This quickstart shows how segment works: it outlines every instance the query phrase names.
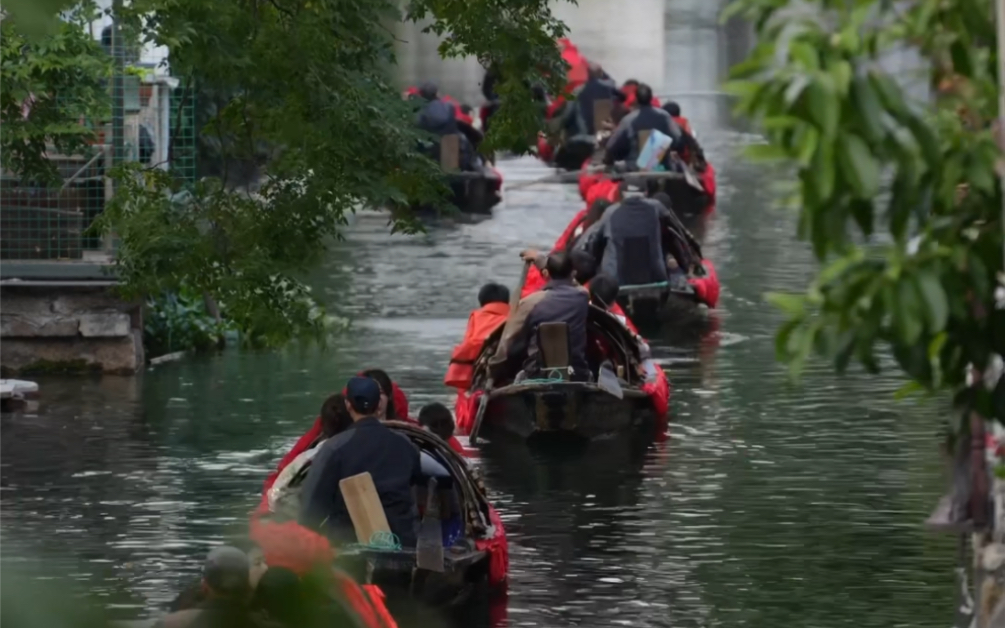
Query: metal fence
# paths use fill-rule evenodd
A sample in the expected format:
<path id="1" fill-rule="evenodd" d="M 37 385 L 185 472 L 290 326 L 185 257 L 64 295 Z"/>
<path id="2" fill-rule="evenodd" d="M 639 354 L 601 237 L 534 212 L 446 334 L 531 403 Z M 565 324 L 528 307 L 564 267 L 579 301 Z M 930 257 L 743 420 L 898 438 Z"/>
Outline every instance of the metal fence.
<path id="1" fill-rule="evenodd" d="M 94 138 L 87 150 L 75 155 L 59 155 L 51 146 L 45 156 L 57 167 L 61 180 L 55 186 L 22 182 L 21 172 L 0 172 L 0 260 L 93 261 L 108 261 L 112 243 L 88 231 L 115 193 L 115 186 L 108 174 L 120 162 L 139 162 L 146 167 L 169 169 L 177 176 L 192 180 L 195 175 L 194 101 L 190 94 L 184 97 L 176 79 L 166 76 L 162 65 L 130 58 L 124 53 L 118 60 L 116 73 L 108 82 L 111 115 L 108 119 L 90 120 L 66 119 L 67 124 L 85 124 L 94 131 Z"/>

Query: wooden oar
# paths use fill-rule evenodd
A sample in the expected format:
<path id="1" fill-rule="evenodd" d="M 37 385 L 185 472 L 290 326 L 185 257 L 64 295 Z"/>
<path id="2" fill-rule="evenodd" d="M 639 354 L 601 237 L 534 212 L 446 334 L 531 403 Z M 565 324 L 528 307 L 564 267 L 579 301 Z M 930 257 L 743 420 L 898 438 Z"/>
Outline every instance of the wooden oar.
<path id="1" fill-rule="evenodd" d="M 469 436 L 469 440 L 472 445 L 478 444 L 478 435 L 484 416 L 493 385 L 493 379 L 490 374 L 484 390 L 479 402 L 479 406 Z M 530 266 L 532 262 L 528 260 L 525 263 L 515 291 L 511 293 L 509 314 L 503 329 L 502 334 L 504 337 L 513 322 L 513 315 L 519 303 L 521 294 L 528 275 Z"/>
<path id="2" fill-rule="evenodd" d="M 587 174 L 593 174 L 602 173 L 615 178 L 670 179 L 686 179 L 690 185 L 692 181 L 701 189 L 700 182 L 694 177 L 693 173 L 686 172 L 623 172 L 611 171 L 603 168 L 587 169 Z M 558 183 L 575 183 L 583 172 L 579 171 L 569 172 L 556 173 L 532 181 L 518 182 L 514 184 L 505 186 L 505 190 L 512 190 L 521 189 L 541 184 Z"/>

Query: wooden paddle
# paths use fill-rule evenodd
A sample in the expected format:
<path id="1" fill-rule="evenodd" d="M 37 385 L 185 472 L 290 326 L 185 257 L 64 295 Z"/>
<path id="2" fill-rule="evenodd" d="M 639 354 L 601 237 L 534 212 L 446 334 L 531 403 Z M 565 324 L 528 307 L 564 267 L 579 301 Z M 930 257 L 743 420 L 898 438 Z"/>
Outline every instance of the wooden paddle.
<path id="1" fill-rule="evenodd" d="M 622 172 L 612 171 L 603 167 L 596 167 L 585 170 L 587 174 L 603 173 L 617 177 L 627 177 L 647 179 L 651 178 L 658 179 L 687 179 L 688 174 L 697 184 L 697 180 L 692 173 L 668 172 Z M 583 171 L 573 171 L 552 174 L 535 180 L 519 182 L 504 187 L 508 190 L 517 190 L 541 184 L 558 183 L 575 183 Z M 699 182 L 699 189 L 702 189 Z"/>
<path id="2" fill-rule="evenodd" d="M 478 442 L 478 436 L 487 406 L 493 384 L 493 379 L 490 374 L 484 390 L 479 402 L 479 406 L 469 436 L 469 441 L 475 446 Z M 527 278 L 532 261 L 527 260 L 524 264 L 522 272 L 514 292 L 511 293 L 509 314 L 504 326 L 502 334 L 505 335 L 511 324 L 513 319 L 513 315 L 516 310 L 521 298 L 521 294 Z"/>

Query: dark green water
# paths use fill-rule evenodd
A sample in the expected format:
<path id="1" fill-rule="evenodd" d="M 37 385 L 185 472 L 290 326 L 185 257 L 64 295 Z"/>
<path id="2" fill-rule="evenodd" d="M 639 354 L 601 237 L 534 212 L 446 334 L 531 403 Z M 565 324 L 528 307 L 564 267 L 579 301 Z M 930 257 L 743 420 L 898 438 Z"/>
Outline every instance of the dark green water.
<path id="1" fill-rule="evenodd" d="M 946 626 L 954 611 L 953 541 L 921 531 L 920 524 L 944 486 L 936 453 L 937 418 L 933 410 L 891 400 L 900 380 L 892 376 L 835 378 L 823 364 L 812 368 L 796 388 L 773 358 L 772 334 L 780 318 L 761 299 L 765 291 L 802 287 L 813 267 L 805 247 L 792 243 L 793 217 L 771 207 L 767 183 L 756 169 L 735 157 L 743 138 L 712 116 L 693 115 L 720 171 L 720 204 L 706 235 L 707 254 L 717 264 L 724 289 L 717 330 L 705 337 L 675 342 L 653 339 L 656 354 L 669 366 L 674 390 L 668 439 L 636 458 L 600 447 L 575 460 L 540 460 L 518 452 L 489 452 L 481 462 L 510 533 L 512 580 L 508 605 L 509 626 L 658 626 Z M 362 366 L 383 366 L 402 384 L 414 409 L 431 400 L 453 402 L 441 380 L 450 349 L 460 336 L 479 284 L 491 279 L 514 283 L 521 246 L 550 244 L 579 206 L 574 189 L 551 185 L 512 192 L 491 221 L 432 230 L 417 237 L 388 236 L 378 215 L 362 216 L 314 281 L 331 309 L 352 316 L 355 327 L 326 351 L 239 352 L 163 366 L 134 379 L 43 380 L 40 411 L 2 418 L 2 557 L 35 574 L 53 570 L 97 594 L 123 617 L 145 616 L 197 573 L 201 555 L 226 532 L 242 524 L 268 470 L 310 423 L 322 400 Z M 533 159 L 504 162 L 507 181 L 531 179 L 546 173 Z"/>

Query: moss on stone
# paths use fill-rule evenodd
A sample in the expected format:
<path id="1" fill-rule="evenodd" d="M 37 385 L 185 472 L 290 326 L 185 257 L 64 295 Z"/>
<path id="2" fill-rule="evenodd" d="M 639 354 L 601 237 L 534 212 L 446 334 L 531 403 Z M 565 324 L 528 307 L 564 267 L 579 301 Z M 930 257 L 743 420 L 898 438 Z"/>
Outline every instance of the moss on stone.
<path id="1" fill-rule="evenodd" d="M 73 360 L 61 360 L 57 361 L 47 360 L 39 360 L 31 363 L 16 371 L 16 374 L 23 375 L 48 375 L 52 374 L 67 375 L 74 375 L 89 374 L 102 371 L 102 365 L 97 363 L 93 363 L 83 359 L 75 359 Z"/>

